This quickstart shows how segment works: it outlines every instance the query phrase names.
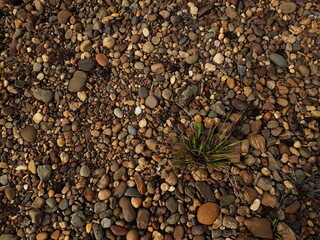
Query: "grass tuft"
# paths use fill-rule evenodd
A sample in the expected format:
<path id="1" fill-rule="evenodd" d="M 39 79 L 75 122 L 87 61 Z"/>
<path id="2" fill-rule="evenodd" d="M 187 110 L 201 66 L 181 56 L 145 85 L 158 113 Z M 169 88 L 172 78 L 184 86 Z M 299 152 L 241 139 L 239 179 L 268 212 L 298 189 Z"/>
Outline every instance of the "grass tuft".
<path id="1" fill-rule="evenodd" d="M 187 166 L 187 168 L 196 167 L 225 167 L 230 163 L 229 159 L 236 156 L 238 153 L 232 151 L 232 147 L 240 143 L 240 141 L 236 141 L 231 138 L 231 134 L 235 124 L 228 124 L 224 123 L 219 125 L 212 126 L 209 128 L 204 128 L 201 122 L 194 122 L 189 133 L 177 137 L 173 139 L 173 146 L 172 146 L 174 158 L 173 159 L 174 164 L 177 164 L 183 166 Z"/>

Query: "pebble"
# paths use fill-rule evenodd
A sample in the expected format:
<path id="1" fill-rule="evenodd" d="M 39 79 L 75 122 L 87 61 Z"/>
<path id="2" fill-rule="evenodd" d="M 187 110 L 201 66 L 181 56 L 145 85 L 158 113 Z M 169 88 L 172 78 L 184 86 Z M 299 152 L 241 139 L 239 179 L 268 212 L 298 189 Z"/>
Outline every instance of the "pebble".
<path id="1" fill-rule="evenodd" d="M 109 49 L 113 48 L 115 45 L 115 39 L 109 36 L 109 37 L 104 38 L 103 41 L 103 46 Z"/>
<path id="2" fill-rule="evenodd" d="M 103 229 L 101 225 L 97 224 L 93 224 L 93 227 L 92 227 L 95 239 L 98 240 L 102 240 L 105 236 L 104 230 Z"/>
<path id="3" fill-rule="evenodd" d="M 213 223 L 218 217 L 220 213 L 219 205 L 215 203 L 210 202 L 206 202 L 208 203 L 203 204 L 198 208 L 197 215 L 197 219 L 199 223 L 206 225 L 212 225 Z"/>
<path id="4" fill-rule="evenodd" d="M 147 87 L 141 86 L 138 90 L 138 96 L 143 99 L 143 98 L 147 98 L 149 95 L 149 89 Z"/>
<path id="5" fill-rule="evenodd" d="M 76 71 L 73 75 L 73 76 L 70 81 L 68 86 L 68 90 L 71 92 L 78 92 L 83 90 L 86 84 L 87 78 L 87 74 L 85 72 L 81 71 Z"/>
<path id="6" fill-rule="evenodd" d="M 25 128 L 21 129 L 21 137 L 26 141 L 30 143 L 35 143 L 37 139 L 37 130 L 32 126 L 26 126 Z"/>
<path id="7" fill-rule="evenodd" d="M 123 116 L 123 111 L 119 108 L 115 108 L 114 111 L 115 116 L 118 118 L 122 118 Z"/>
<path id="8" fill-rule="evenodd" d="M 128 232 L 126 236 L 126 240 L 139 240 L 140 238 L 138 233 L 137 230 L 132 230 L 128 231 Z"/>
<path id="9" fill-rule="evenodd" d="M 4 233 L 0 235 L 0 240 L 17 240 L 20 238 L 18 236 L 10 234 L 9 234 Z"/>
<path id="10" fill-rule="evenodd" d="M 237 229 L 238 227 L 238 223 L 236 219 L 230 216 L 224 216 L 223 221 L 223 226 L 225 226 L 227 228 L 233 229 Z"/>
<path id="11" fill-rule="evenodd" d="M 87 219 L 84 214 L 82 210 L 78 211 L 73 214 L 72 214 L 70 223 L 76 227 L 83 227 L 85 224 L 86 219 Z"/>
<path id="12" fill-rule="evenodd" d="M 199 58 L 198 54 L 193 54 L 195 55 L 188 56 L 186 59 L 186 63 L 191 64 L 193 64 L 197 62 Z"/>
<path id="13" fill-rule="evenodd" d="M 52 172 L 52 168 L 51 165 L 39 165 L 37 168 L 37 174 L 39 177 L 41 181 L 45 182 L 49 180 L 50 180 Z"/>
<path id="14" fill-rule="evenodd" d="M 72 13 L 70 11 L 66 10 L 61 10 L 58 14 L 57 16 L 58 20 L 59 23 L 62 24 L 66 24 L 71 16 L 72 16 Z"/>
<path id="15" fill-rule="evenodd" d="M 134 221 L 135 220 L 137 215 L 136 212 L 131 203 L 130 198 L 126 197 L 122 197 L 119 202 L 119 206 L 121 207 L 123 216 L 125 221 L 130 222 Z"/>
<path id="16" fill-rule="evenodd" d="M 244 223 L 245 225 L 254 236 L 256 237 L 268 239 L 273 239 L 273 233 L 270 221 L 264 218 L 254 217 L 250 218 L 245 219 Z"/>
<path id="17" fill-rule="evenodd" d="M 283 68 L 287 66 L 287 60 L 282 56 L 276 53 L 271 53 L 270 56 L 270 60 L 276 65 L 280 67 L 284 67 Z"/>
<path id="18" fill-rule="evenodd" d="M 138 212 L 136 221 L 137 223 L 137 227 L 140 229 L 145 229 L 147 228 L 149 223 L 150 213 L 147 209 L 141 208 L 140 208 Z"/>
<path id="19" fill-rule="evenodd" d="M 114 225 L 113 224 L 110 228 L 110 229 L 114 235 L 115 234 L 117 236 L 125 236 L 128 232 L 128 230 L 122 227 Z"/>
<path id="20" fill-rule="evenodd" d="M 218 53 L 214 56 L 213 61 L 217 64 L 222 64 L 224 61 L 224 57 L 222 53 Z"/>
<path id="21" fill-rule="evenodd" d="M 146 103 L 145 101 L 146 106 L 147 106 L 152 109 L 156 107 L 158 105 L 158 101 L 156 97 L 153 95 L 148 96 L 146 99 Z"/>
<path id="22" fill-rule="evenodd" d="M 298 71 L 300 72 L 303 77 L 308 77 L 310 74 L 310 69 L 305 65 L 299 65 L 298 67 Z"/>
<path id="23" fill-rule="evenodd" d="M 277 225 L 276 229 L 278 234 L 284 239 L 293 240 L 297 240 L 296 235 L 293 231 L 287 224 L 283 222 L 279 222 Z"/>
<path id="24" fill-rule="evenodd" d="M 290 14 L 294 12 L 295 12 L 295 11 L 297 7 L 295 3 L 293 2 L 286 2 L 288 3 L 284 3 L 279 6 L 279 9 L 282 10 L 283 13 L 286 14 Z"/>
<path id="25" fill-rule="evenodd" d="M 50 90 L 48 90 L 40 88 L 36 88 L 32 93 L 33 95 L 36 99 L 45 103 L 48 103 L 52 101 L 53 99 L 53 92 Z"/>
<path id="26" fill-rule="evenodd" d="M 91 71 L 94 67 L 95 65 L 94 61 L 90 59 L 81 59 L 80 61 L 79 59 L 78 66 L 79 68 L 84 71 L 87 72 Z"/>
<path id="27" fill-rule="evenodd" d="M 99 65 L 103 67 L 106 67 L 108 63 L 108 60 L 105 54 L 101 53 L 97 53 L 99 54 L 96 54 L 96 60 Z"/>
<path id="28" fill-rule="evenodd" d="M 149 41 L 147 41 L 143 46 L 143 51 L 146 53 L 152 53 L 153 52 L 155 48 L 151 42 Z"/>
<path id="29" fill-rule="evenodd" d="M 89 177 L 90 176 L 90 172 L 91 172 L 89 167 L 87 166 L 89 165 L 83 165 L 80 169 L 80 176 L 85 177 Z"/>
<path id="30" fill-rule="evenodd" d="M 155 63 L 157 64 L 153 64 L 151 67 L 151 71 L 156 74 L 160 74 L 164 72 L 165 69 L 163 64 L 161 63 Z"/>

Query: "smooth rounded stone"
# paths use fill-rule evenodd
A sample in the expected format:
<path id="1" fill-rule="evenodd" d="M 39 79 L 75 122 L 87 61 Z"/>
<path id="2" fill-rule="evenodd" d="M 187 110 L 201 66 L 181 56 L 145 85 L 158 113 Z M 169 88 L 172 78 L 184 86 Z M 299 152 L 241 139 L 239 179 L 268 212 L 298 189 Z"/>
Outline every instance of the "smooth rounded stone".
<path id="1" fill-rule="evenodd" d="M 127 188 L 127 186 L 126 182 L 121 182 L 115 189 L 114 187 L 113 196 L 119 198 L 124 195 L 125 192 Z"/>
<path id="2" fill-rule="evenodd" d="M 138 233 L 137 230 L 131 230 L 127 233 L 126 238 L 126 240 L 139 240 L 140 238 Z"/>
<path id="3" fill-rule="evenodd" d="M 149 95 L 149 89 L 147 87 L 141 86 L 138 90 L 138 96 L 143 99 L 143 98 L 147 98 Z"/>
<path id="4" fill-rule="evenodd" d="M 218 53 L 214 56 L 213 61 L 217 64 L 222 64 L 224 61 L 224 57 L 222 53 Z"/>
<path id="5" fill-rule="evenodd" d="M 128 230 L 122 227 L 114 225 L 113 224 L 110 228 L 110 229 L 114 235 L 115 234 L 117 236 L 125 236 L 128 232 Z"/>
<path id="6" fill-rule="evenodd" d="M 103 201 L 104 200 L 105 200 L 111 197 L 112 194 L 110 190 L 108 189 L 104 189 L 100 191 L 99 191 L 98 195 L 98 199 Z"/>
<path id="7" fill-rule="evenodd" d="M 42 66 L 42 63 L 39 63 L 37 62 L 33 64 L 33 71 L 36 72 L 40 72 L 42 68 L 43 64 Z"/>
<path id="8" fill-rule="evenodd" d="M 230 19 L 234 19 L 238 17 L 237 11 L 232 7 L 230 6 L 231 7 L 227 7 L 226 10 L 226 14 Z"/>
<path id="9" fill-rule="evenodd" d="M 152 109 L 156 107 L 158 105 L 158 101 L 156 97 L 153 95 L 151 95 L 147 97 L 145 102 L 146 106 L 147 106 Z"/>
<path id="10" fill-rule="evenodd" d="M 8 176 L 6 175 L 1 175 L 0 178 L 0 184 L 3 185 L 7 185 L 8 183 Z"/>
<path id="11" fill-rule="evenodd" d="M 47 200 L 46 198 L 46 203 L 50 208 L 54 208 L 57 204 L 56 199 L 54 198 L 48 198 Z"/>
<path id="12" fill-rule="evenodd" d="M 197 62 L 199 58 L 199 55 L 198 54 L 194 54 L 194 55 L 189 56 L 185 59 L 186 63 L 191 64 L 193 64 Z"/>
<path id="13" fill-rule="evenodd" d="M 96 60 L 99 65 L 103 67 L 106 67 L 108 63 L 108 60 L 106 55 L 102 53 L 98 53 L 97 55 L 96 53 Z"/>
<path id="14" fill-rule="evenodd" d="M 20 238 L 18 236 L 10 234 L 6 234 L 4 233 L 0 235 L 0 240 L 17 240 Z"/>
<path id="15" fill-rule="evenodd" d="M 42 208 L 44 206 L 45 202 L 45 200 L 41 197 L 36 197 L 33 202 L 32 205 L 32 207 L 37 208 Z"/>
<path id="16" fill-rule="evenodd" d="M 299 65 L 298 67 L 298 71 L 300 72 L 303 77 L 308 77 L 310 74 L 310 69 L 305 65 Z"/>
<path id="17" fill-rule="evenodd" d="M 62 199 L 59 204 L 58 206 L 60 208 L 58 209 L 65 210 L 69 207 L 69 204 L 67 199 Z"/>
<path id="18" fill-rule="evenodd" d="M 134 65 L 135 69 L 139 70 L 143 70 L 144 68 L 145 67 L 143 62 L 136 62 Z"/>
<path id="19" fill-rule="evenodd" d="M 282 12 L 285 14 L 289 14 L 292 13 L 296 10 L 297 6 L 294 2 L 287 2 L 289 3 L 284 3 L 279 6 L 279 9 L 283 11 Z"/>
<path id="20" fill-rule="evenodd" d="M 151 41 L 154 45 L 158 45 L 161 41 L 161 38 L 157 36 L 153 36 L 155 37 L 152 37 Z"/>
<path id="21" fill-rule="evenodd" d="M 95 223 L 94 225 L 93 223 L 93 227 L 92 227 L 94 235 L 96 240 L 100 240 L 104 239 L 105 233 L 101 225 Z"/>
<path id="22" fill-rule="evenodd" d="M 147 41 L 143 46 L 143 51 L 146 53 L 152 53 L 154 50 L 155 49 L 153 45 L 150 41 Z"/>
<path id="23" fill-rule="evenodd" d="M 216 230 L 212 230 L 211 233 L 211 237 L 214 239 L 220 237 L 222 234 L 222 230 L 218 229 L 214 229 Z"/>
<path id="24" fill-rule="evenodd" d="M 109 183 L 109 179 L 110 180 L 108 175 L 104 174 L 100 179 L 98 183 L 97 184 L 98 188 L 103 189 L 107 188 Z"/>
<path id="25" fill-rule="evenodd" d="M 86 84 L 87 78 L 87 74 L 85 72 L 81 71 L 76 71 L 71 79 L 69 83 L 68 90 L 71 92 L 78 92 L 83 90 Z"/>
<path id="26" fill-rule="evenodd" d="M 274 208 L 275 208 L 278 201 L 277 196 L 272 195 L 267 192 L 266 191 L 263 195 L 263 197 L 261 201 L 261 202 L 264 206 L 268 206 Z"/>
<path id="27" fill-rule="evenodd" d="M 39 177 L 41 181 L 45 182 L 49 180 L 51 176 L 52 172 L 52 168 L 51 165 L 41 165 L 37 167 L 37 174 Z"/>
<path id="28" fill-rule="evenodd" d="M 251 218 L 249 218 L 245 219 L 244 223 L 245 225 L 252 234 L 256 237 L 268 239 L 273 239 L 273 233 L 271 224 L 269 220 L 265 218 L 253 217 Z"/>
<path id="29" fill-rule="evenodd" d="M 213 223 L 218 217 L 220 213 L 219 205 L 215 203 L 210 202 L 206 202 L 208 203 L 203 204 L 198 208 L 197 215 L 197 219 L 199 223 L 206 225 L 212 225 Z"/>
<path id="30" fill-rule="evenodd" d="M 138 228 L 141 229 L 146 229 L 148 226 L 150 215 L 150 214 L 149 210 L 148 210 L 144 208 L 140 208 L 138 212 L 136 221 L 137 225 Z"/>
<path id="31" fill-rule="evenodd" d="M 66 24 L 71 16 L 72 16 L 72 13 L 70 11 L 66 10 L 62 10 L 58 13 L 57 18 L 59 23 L 62 24 Z"/>
<path id="32" fill-rule="evenodd" d="M 173 214 L 166 220 L 168 224 L 173 225 L 175 225 L 178 221 L 180 217 L 180 214 L 179 213 L 175 213 Z"/>
<path id="33" fill-rule="evenodd" d="M 29 211 L 29 215 L 31 220 L 31 223 L 40 223 L 41 219 L 41 211 L 38 209 L 33 209 Z"/>
<path id="34" fill-rule="evenodd" d="M 168 89 L 164 89 L 162 93 L 162 97 L 166 100 L 170 100 L 170 98 L 171 98 L 173 94 L 172 91 L 171 91 Z"/>
<path id="35" fill-rule="evenodd" d="M 73 214 L 72 213 L 71 221 L 70 221 L 72 225 L 76 226 L 77 227 L 83 227 L 85 224 L 87 218 L 85 216 L 83 212 L 83 211 L 80 210 L 78 211 Z"/>
<path id="36" fill-rule="evenodd" d="M 5 116 L 9 116 L 13 114 L 14 114 L 14 109 L 13 108 L 9 106 L 4 106 L 6 107 L 1 108 L 1 115 Z"/>
<path id="37" fill-rule="evenodd" d="M 270 56 L 270 60 L 276 65 L 280 67 L 284 67 L 283 68 L 287 66 L 287 61 L 284 57 L 279 54 L 275 53 L 271 53 Z"/>
<path id="38" fill-rule="evenodd" d="M 114 222 L 112 219 L 108 218 L 103 218 L 101 221 L 101 226 L 104 228 L 109 228 Z"/>
<path id="39" fill-rule="evenodd" d="M 283 238 L 281 239 L 291 240 L 295 240 L 297 239 L 295 234 L 291 228 L 285 223 L 283 222 L 279 222 L 277 225 L 276 230 L 278 234 Z"/>
<path id="40" fill-rule="evenodd" d="M 288 214 L 294 214 L 300 209 L 301 205 L 302 204 L 298 201 L 294 201 L 294 202 L 290 204 L 290 205 L 285 208 L 284 212 Z"/>
<path id="41" fill-rule="evenodd" d="M 21 133 L 22 138 L 26 141 L 30 143 L 32 143 L 36 142 L 37 137 L 37 133 L 36 129 L 32 126 L 27 126 L 20 131 Z"/>
<path id="42" fill-rule="evenodd" d="M 220 198 L 220 206 L 223 207 L 228 206 L 234 202 L 235 198 L 236 197 L 232 194 L 227 194 L 229 195 L 225 195 Z"/>
<path id="43" fill-rule="evenodd" d="M 194 198 L 196 194 L 196 190 L 193 188 L 189 186 L 186 186 L 184 190 L 186 195 L 190 197 L 190 198 Z"/>
<path id="44" fill-rule="evenodd" d="M 52 101 L 54 95 L 52 91 L 50 90 L 48 90 L 40 88 L 36 88 L 32 93 L 33 95 L 36 99 L 45 103 L 48 103 Z"/>
<path id="45" fill-rule="evenodd" d="M 103 46 L 109 49 L 113 48 L 115 45 L 115 39 L 109 36 L 103 39 Z"/>
<path id="46" fill-rule="evenodd" d="M 119 108 L 115 108 L 114 111 L 115 116 L 118 118 L 122 118 L 123 116 L 123 111 Z"/>
<path id="47" fill-rule="evenodd" d="M 253 42 L 251 42 L 251 47 L 252 51 L 259 55 L 262 55 L 264 52 L 264 50 L 262 46 L 261 45 L 261 44 Z"/>
<path id="48" fill-rule="evenodd" d="M 177 211 L 178 205 L 176 200 L 172 197 L 171 197 L 167 199 L 165 203 L 165 206 L 173 213 Z"/>
<path id="49" fill-rule="evenodd" d="M 90 175 L 90 171 L 91 173 L 89 166 L 87 165 L 83 165 L 80 169 L 80 176 L 85 177 L 89 177 Z"/>
<path id="50" fill-rule="evenodd" d="M 175 240 L 183 240 L 184 234 L 184 227 L 179 225 L 180 226 L 176 226 L 173 233 L 173 236 Z"/>
<path id="51" fill-rule="evenodd" d="M 119 202 L 119 206 L 121 207 L 123 216 L 125 221 L 127 222 L 131 222 L 135 220 L 137 215 L 136 212 L 131 203 L 130 198 L 126 197 L 121 197 L 120 201 Z"/>
<path id="52" fill-rule="evenodd" d="M 205 230 L 204 226 L 202 225 L 194 225 L 196 226 L 192 226 L 191 232 L 194 236 L 198 236 L 204 234 Z"/>
<path id="53" fill-rule="evenodd" d="M 128 125 L 127 129 L 129 134 L 135 136 L 137 133 L 137 131 L 135 127 L 131 125 Z"/>
<path id="54" fill-rule="evenodd" d="M 7 187 L 5 190 L 5 194 L 7 198 L 7 199 L 11 201 L 15 199 L 16 192 L 15 191 L 12 187 Z M 44 200 L 41 198 L 43 201 L 44 204 Z"/>
<path id="55" fill-rule="evenodd" d="M 227 228 L 233 229 L 237 229 L 238 227 L 238 223 L 236 219 L 230 216 L 224 216 L 223 220 L 223 224 L 222 222 L 223 226 L 225 226 Z"/>
<path id="56" fill-rule="evenodd" d="M 95 66 L 95 62 L 93 60 L 89 59 L 81 59 L 80 61 L 79 59 L 78 66 L 81 70 L 88 72 L 91 71 L 94 67 Z"/>
<path id="57" fill-rule="evenodd" d="M 177 184 L 178 182 L 178 178 L 176 174 L 177 173 L 171 172 L 169 172 L 169 173 L 165 180 L 167 183 L 173 186 Z"/>
<path id="58" fill-rule="evenodd" d="M 270 178 L 262 177 L 258 179 L 257 185 L 258 187 L 265 191 L 269 191 L 272 187 L 272 184 L 270 180 L 268 179 Z"/>
<path id="59" fill-rule="evenodd" d="M 165 68 L 163 64 L 161 63 L 157 63 L 152 65 L 151 66 L 151 71 L 156 74 L 160 74 L 164 72 Z"/>
<path id="60" fill-rule="evenodd" d="M 97 213 L 101 213 L 107 209 L 107 204 L 102 202 L 97 202 L 96 204 L 95 202 L 94 208 L 94 212 Z"/>

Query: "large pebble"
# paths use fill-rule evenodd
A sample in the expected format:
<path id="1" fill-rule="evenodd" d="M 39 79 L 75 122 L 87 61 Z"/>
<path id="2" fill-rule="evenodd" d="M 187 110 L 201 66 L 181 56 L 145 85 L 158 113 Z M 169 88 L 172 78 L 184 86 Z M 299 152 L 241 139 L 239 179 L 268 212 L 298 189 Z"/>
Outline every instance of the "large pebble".
<path id="1" fill-rule="evenodd" d="M 61 24 L 66 24 L 71 16 L 72 16 L 72 13 L 70 11 L 66 10 L 61 10 L 58 14 L 58 22 Z"/>
<path id="2" fill-rule="evenodd" d="M 254 236 L 256 237 L 268 239 L 273 239 L 273 233 L 270 221 L 264 218 L 254 217 L 252 218 L 245 219 L 244 223 L 245 225 Z"/>
<path id="3" fill-rule="evenodd" d="M 41 181 L 45 182 L 49 180 L 51 176 L 52 172 L 52 168 L 51 165 L 41 165 L 37 167 L 37 173 Z"/>
<path id="4" fill-rule="evenodd" d="M 115 45 L 115 39 L 111 37 L 107 37 L 103 39 L 103 46 L 110 49 L 114 47 Z"/>
<path id="5" fill-rule="evenodd" d="M 81 71 L 76 71 L 73 76 L 69 83 L 68 90 L 71 92 L 78 92 L 83 90 L 86 84 L 87 78 L 87 74 L 85 72 Z"/>
<path id="6" fill-rule="evenodd" d="M 279 6 L 279 9 L 283 11 L 282 12 L 285 14 L 289 14 L 292 13 L 296 10 L 297 6 L 294 2 L 286 2 L 288 3 L 284 3 Z"/>
<path id="7" fill-rule="evenodd" d="M 37 137 L 37 133 L 36 129 L 32 126 L 27 126 L 21 130 L 21 135 L 24 140 L 28 142 L 33 143 L 36 141 Z"/>
<path id="8" fill-rule="evenodd" d="M 151 67 L 151 71 L 156 74 L 160 74 L 164 72 L 165 69 L 163 64 L 161 63 L 155 63 L 157 64 L 153 64 Z"/>
<path id="9" fill-rule="evenodd" d="M 136 223 L 137 221 L 137 227 L 140 229 L 146 229 L 148 226 L 150 215 L 150 214 L 149 210 L 142 208 L 140 209 L 139 210 L 137 216 Z"/>
<path id="10" fill-rule="evenodd" d="M 284 67 L 283 68 L 287 66 L 287 60 L 282 56 L 276 53 L 272 53 L 271 55 L 270 53 L 270 60 L 276 65 L 280 67 Z"/>
<path id="11" fill-rule="evenodd" d="M 45 103 L 48 103 L 52 101 L 53 97 L 53 92 L 50 90 L 48 90 L 40 88 L 37 88 L 33 91 L 33 95 L 36 99 Z"/>
<path id="12" fill-rule="evenodd" d="M 197 219 L 199 223 L 207 225 L 212 225 L 213 223 L 218 217 L 220 213 L 220 210 L 218 204 L 210 202 L 203 204 L 198 208 L 197 215 Z"/>
<path id="13" fill-rule="evenodd" d="M 119 202 L 119 206 L 121 207 L 123 216 L 125 221 L 130 222 L 134 221 L 135 220 L 137 215 L 136 212 L 131 203 L 130 198 L 126 197 L 122 197 Z"/>

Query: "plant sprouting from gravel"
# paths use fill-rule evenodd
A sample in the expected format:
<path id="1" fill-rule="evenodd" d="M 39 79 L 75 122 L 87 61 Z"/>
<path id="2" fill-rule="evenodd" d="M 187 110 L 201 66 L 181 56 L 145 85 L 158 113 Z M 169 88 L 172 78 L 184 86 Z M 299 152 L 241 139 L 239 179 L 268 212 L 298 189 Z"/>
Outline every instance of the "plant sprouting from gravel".
<path id="1" fill-rule="evenodd" d="M 234 127 L 234 123 L 232 124 L 221 123 L 220 125 L 213 125 L 209 128 L 205 128 L 200 122 L 194 122 L 190 132 L 184 135 L 181 135 L 173 139 L 173 144 L 172 149 L 174 157 L 173 160 L 174 164 L 190 167 L 225 167 L 230 163 L 229 159 L 239 153 L 233 150 L 233 147 L 241 142 L 232 139 L 231 134 Z"/>

